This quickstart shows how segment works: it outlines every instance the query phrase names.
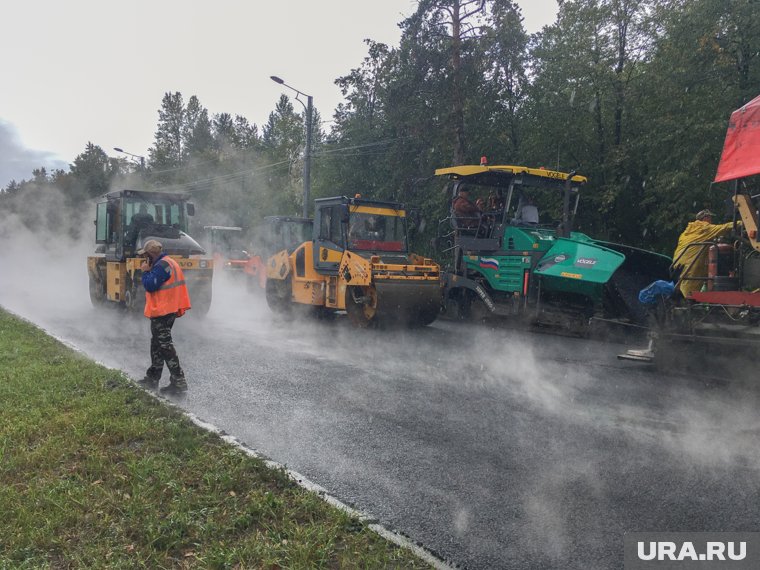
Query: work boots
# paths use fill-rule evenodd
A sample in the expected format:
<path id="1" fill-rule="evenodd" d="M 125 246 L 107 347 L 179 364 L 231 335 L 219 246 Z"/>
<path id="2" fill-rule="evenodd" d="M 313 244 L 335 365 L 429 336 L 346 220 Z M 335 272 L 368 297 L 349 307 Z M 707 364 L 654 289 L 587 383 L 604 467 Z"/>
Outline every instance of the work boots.
<path id="1" fill-rule="evenodd" d="M 171 377 L 169 385 L 164 387 L 159 390 L 161 394 L 178 394 L 186 392 L 188 388 L 187 383 L 183 375 L 176 377 Z"/>
<path id="2" fill-rule="evenodd" d="M 151 389 L 156 389 L 159 384 L 159 378 L 154 378 L 146 375 L 143 379 L 137 381 L 138 384 L 146 388 Z"/>

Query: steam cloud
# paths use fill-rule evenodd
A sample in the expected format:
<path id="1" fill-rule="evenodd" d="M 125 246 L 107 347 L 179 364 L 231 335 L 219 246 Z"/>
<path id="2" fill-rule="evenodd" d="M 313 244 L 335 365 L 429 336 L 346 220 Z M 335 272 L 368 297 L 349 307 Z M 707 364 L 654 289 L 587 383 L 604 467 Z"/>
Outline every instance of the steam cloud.
<path id="1" fill-rule="evenodd" d="M 444 487 L 426 488 L 424 481 L 410 481 L 410 489 L 400 490 L 392 472 L 386 476 L 382 468 L 400 469 L 395 453 L 419 454 L 415 460 L 434 468 L 446 460 L 444 442 L 409 450 L 401 437 L 392 453 L 385 446 L 370 450 L 352 449 L 351 430 L 371 433 L 383 423 L 393 426 L 411 416 L 443 442 L 451 441 L 475 465 L 470 492 L 491 501 L 508 501 L 515 520 L 490 521 L 495 528 L 553 561 L 560 561 L 583 540 L 591 543 L 620 530 L 654 530 L 646 512 L 630 513 L 616 504 L 625 499 L 645 506 L 654 504 L 644 487 L 639 498 L 629 496 L 636 484 L 611 480 L 610 472 L 639 477 L 651 471 L 673 478 L 675 486 L 687 482 L 740 489 L 757 481 L 760 465 L 755 443 L 760 432 L 756 390 L 738 384 L 716 385 L 683 375 L 666 376 L 625 367 L 613 359 L 618 347 L 583 340 L 533 335 L 477 325 L 451 324 L 411 331 L 354 331 L 342 319 L 325 323 L 306 319 L 300 324 L 273 316 L 262 299 L 217 271 L 212 308 L 202 328 L 183 317 L 175 327 L 180 358 L 188 354 L 189 378 L 220 365 L 233 371 L 216 392 L 189 396 L 219 415 L 209 419 L 231 431 L 245 425 L 249 418 L 228 416 L 220 394 L 252 403 L 248 413 L 260 415 L 254 446 L 264 452 L 287 449 L 284 463 L 313 457 L 313 439 L 304 436 L 304 428 L 347 431 L 341 447 L 320 450 L 336 472 L 350 479 L 368 469 L 387 497 L 397 498 L 405 492 L 437 499 L 431 517 L 448 509 L 448 526 L 456 540 L 478 542 L 479 512 Z M 149 334 L 144 319 L 129 319 L 115 311 L 95 311 L 89 304 L 85 258 L 94 251 L 93 211 L 61 213 L 61 194 L 53 192 L 32 199 L 23 220 L 37 220 L 31 230 L 18 216 L 0 212 L 0 304 L 63 336 L 73 330 L 94 348 L 93 356 L 136 377 L 145 369 Z M 337 402 L 332 408 L 315 409 L 316 402 L 302 397 L 302 377 Z M 491 463 L 491 456 L 511 457 L 509 479 Z M 70 224 L 81 226 L 81 239 L 71 239 Z M 344 410 L 366 409 L 365 418 L 347 414 Z M 605 516 L 580 518 L 590 508 Z M 320 377 L 313 377 L 313 361 L 319 362 Z M 260 355 L 247 366 L 249 350 Z M 493 420 L 504 417 L 504 431 Z M 318 482 L 330 486 L 330 475 Z M 599 568 L 615 564 L 607 559 Z"/>

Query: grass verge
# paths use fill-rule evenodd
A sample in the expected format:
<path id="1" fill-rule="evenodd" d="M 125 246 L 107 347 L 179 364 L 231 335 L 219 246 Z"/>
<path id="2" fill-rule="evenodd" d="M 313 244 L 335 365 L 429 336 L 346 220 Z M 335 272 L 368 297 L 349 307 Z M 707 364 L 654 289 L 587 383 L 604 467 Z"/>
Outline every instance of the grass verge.
<path id="1" fill-rule="evenodd" d="M 410 552 L 384 540 L 360 522 L 293 483 L 284 471 L 274 470 L 202 429 L 142 391 L 121 373 L 96 364 L 53 339 L 40 330 L 0 309 L 0 564 L 3 568 L 430 568 Z"/>

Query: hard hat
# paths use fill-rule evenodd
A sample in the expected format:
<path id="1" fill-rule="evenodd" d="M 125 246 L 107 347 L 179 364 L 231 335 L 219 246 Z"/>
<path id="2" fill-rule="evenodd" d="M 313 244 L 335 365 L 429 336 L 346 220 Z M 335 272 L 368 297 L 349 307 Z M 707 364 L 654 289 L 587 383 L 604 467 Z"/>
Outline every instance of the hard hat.
<path id="1" fill-rule="evenodd" d="M 137 252 L 138 255 L 143 255 L 147 252 L 148 253 L 157 253 L 162 251 L 163 246 L 159 241 L 151 239 L 144 243 L 143 245 Z"/>
<path id="2" fill-rule="evenodd" d="M 697 213 L 695 219 L 698 220 L 702 220 L 705 218 L 710 217 L 714 217 L 715 215 L 713 212 L 708 209 L 705 209 Z"/>

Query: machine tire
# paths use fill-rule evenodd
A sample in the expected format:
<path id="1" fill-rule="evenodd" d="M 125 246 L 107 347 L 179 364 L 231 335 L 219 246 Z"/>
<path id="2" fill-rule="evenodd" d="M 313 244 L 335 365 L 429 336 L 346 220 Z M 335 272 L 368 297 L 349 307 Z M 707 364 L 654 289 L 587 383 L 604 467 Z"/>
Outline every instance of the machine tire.
<path id="1" fill-rule="evenodd" d="M 469 306 L 468 317 L 471 322 L 485 322 L 491 315 L 491 313 L 483 301 L 479 297 L 474 297 L 471 301 Z"/>
<path id="2" fill-rule="evenodd" d="M 133 277 L 127 276 L 124 300 L 124 306 L 130 314 L 141 314 L 144 312 L 145 304 L 145 293 L 140 280 L 140 274 L 136 273 Z"/>
<path id="3" fill-rule="evenodd" d="M 89 279 L 89 293 L 91 302 L 94 307 L 101 307 L 105 304 L 106 300 L 106 294 L 103 287 L 102 282 L 95 280 L 90 274 Z"/>
<path id="4" fill-rule="evenodd" d="M 202 317 L 207 315 L 210 309 L 212 300 L 210 292 L 203 291 L 200 295 L 196 295 L 196 298 L 191 298 L 192 310 L 191 308 L 192 313 L 196 316 Z"/>
<path id="5" fill-rule="evenodd" d="M 292 308 L 291 293 L 291 281 L 289 277 L 283 280 L 273 279 L 267 279 L 265 290 L 265 295 L 268 306 L 274 313 L 281 314 L 289 314 Z"/>
<path id="6" fill-rule="evenodd" d="M 374 287 L 354 286 L 349 286 L 346 291 L 345 306 L 350 321 L 356 328 L 368 328 L 377 325 L 378 320 L 377 301 L 377 294 Z M 360 303 L 355 300 L 368 296 L 372 300 L 368 303 Z"/>
<path id="7" fill-rule="evenodd" d="M 133 312 L 136 308 L 136 295 L 134 289 L 128 288 L 125 292 L 124 300 L 124 304 L 126 308 L 129 312 Z"/>
<path id="8" fill-rule="evenodd" d="M 417 314 L 416 322 L 413 325 L 421 327 L 432 324 L 438 317 L 441 311 L 439 306 L 432 305 L 421 308 Z"/>
<path id="9" fill-rule="evenodd" d="M 457 308 L 457 312 L 456 319 L 467 322 L 480 322 L 487 318 L 490 313 L 487 308 L 474 292 L 468 289 L 461 289 L 459 294 L 455 300 Z"/>
<path id="10" fill-rule="evenodd" d="M 457 288 L 449 291 L 445 297 L 442 315 L 446 318 L 451 320 L 460 321 L 465 319 L 465 315 L 462 314 L 462 295 L 463 293 L 462 289 Z"/>

